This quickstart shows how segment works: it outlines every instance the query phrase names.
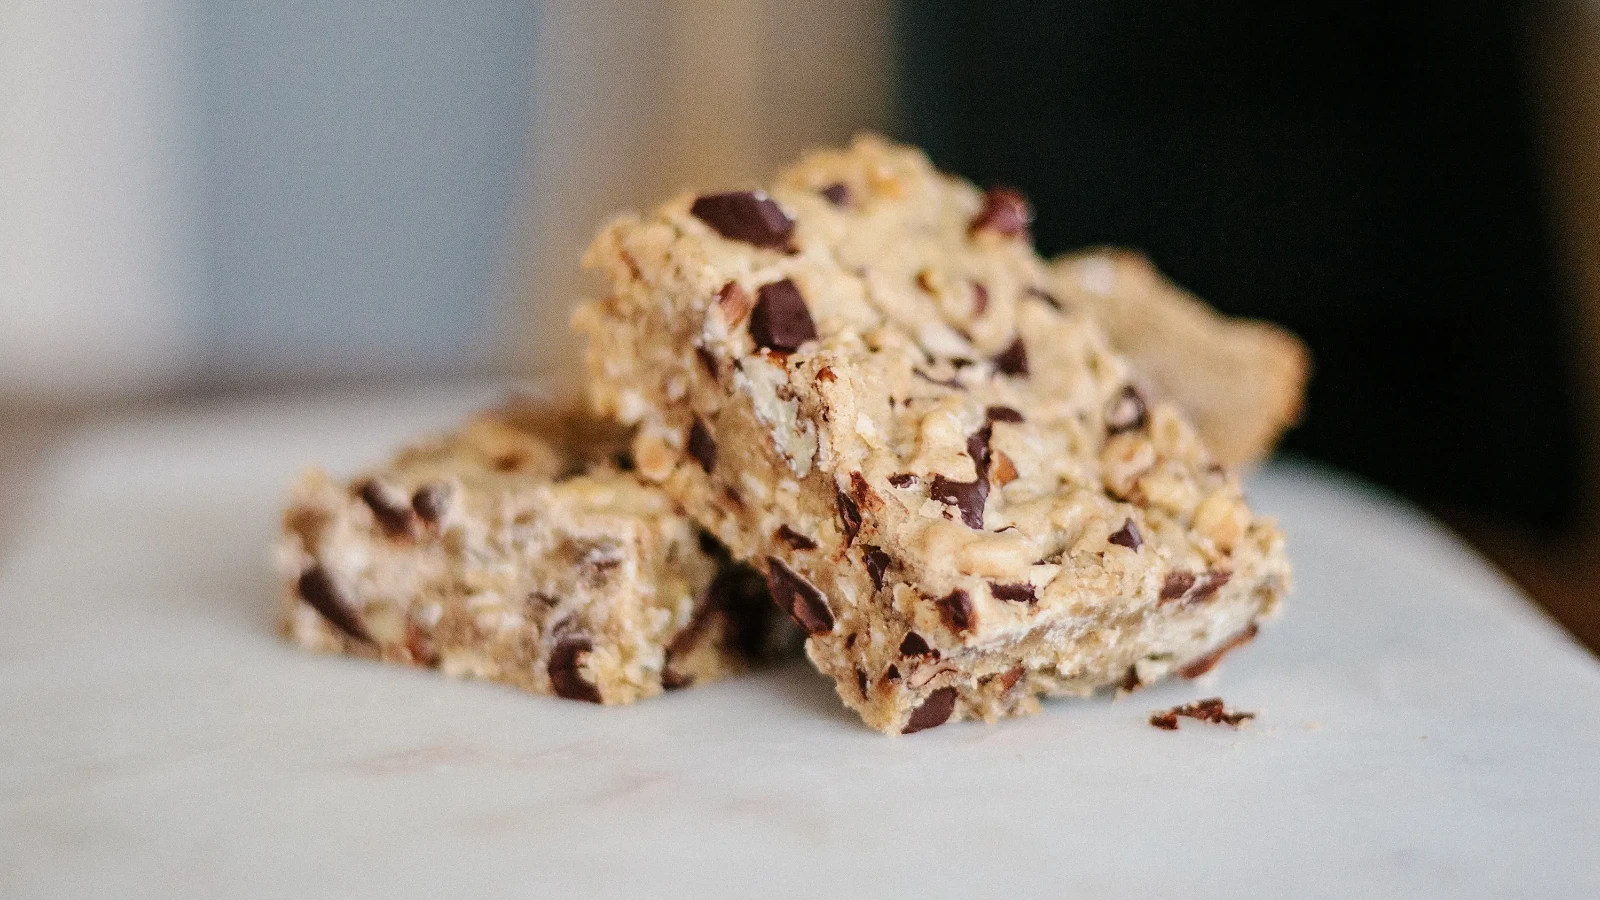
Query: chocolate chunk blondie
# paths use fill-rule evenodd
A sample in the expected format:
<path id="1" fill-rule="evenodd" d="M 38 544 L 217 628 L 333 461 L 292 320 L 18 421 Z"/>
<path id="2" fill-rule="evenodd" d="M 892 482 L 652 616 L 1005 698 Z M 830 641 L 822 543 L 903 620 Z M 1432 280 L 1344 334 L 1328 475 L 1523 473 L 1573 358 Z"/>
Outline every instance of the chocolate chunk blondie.
<path id="1" fill-rule="evenodd" d="M 1162 276 L 1140 253 L 1105 248 L 1066 255 L 1052 262 L 1053 292 L 1064 302 L 1083 305 L 1104 329 L 1113 345 L 1149 380 L 1152 391 L 1175 402 L 1190 418 L 1213 454 L 1226 464 L 1250 463 L 1269 455 L 1282 432 L 1297 421 L 1310 368 L 1309 352 L 1295 336 L 1271 323 L 1227 318 Z"/>
<path id="2" fill-rule="evenodd" d="M 1251 513 L 1234 474 L 1218 463 L 1177 408 L 1148 396 L 1091 316 L 1054 295 L 1051 273 L 1031 248 L 1029 205 L 1013 191 L 979 189 L 936 171 L 919 152 L 867 137 L 845 150 L 815 153 L 782 174 L 771 190 L 680 197 L 648 215 L 626 215 L 605 226 L 585 258 L 605 276 L 606 294 L 578 309 L 574 325 L 587 335 L 591 396 L 600 412 L 638 430 L 632 446 L 638 469 L 765 576 L 774 601 L 808 631 L 807 654 L 869 726 L 894 734 L 960 720 L 1034 713 L 1041 695 L 1086 694 L 1107 686 L 1138 687 L 1242 642 L 1288 590 L 1290 571 L 1276 523 Z"/>
<path id="3" fill-rule="evenodd" d="M 483 678 L 566 698 L 606 704 L 625 703 L 742 670 L 791 628 L 773 612 L 758 574 L 733 563 L 658 490 L 626 471 L 627 434 L 574 413 L 522 403 L 478 417 L 456 432 L 404 450 L 390 464 L 344 484 L 313 470 L 298 480 L 285 516 L 280 558 L 287 582 L 283 624 L 290 638 L 310 648 L 437 668 L 449 675 Z"/>

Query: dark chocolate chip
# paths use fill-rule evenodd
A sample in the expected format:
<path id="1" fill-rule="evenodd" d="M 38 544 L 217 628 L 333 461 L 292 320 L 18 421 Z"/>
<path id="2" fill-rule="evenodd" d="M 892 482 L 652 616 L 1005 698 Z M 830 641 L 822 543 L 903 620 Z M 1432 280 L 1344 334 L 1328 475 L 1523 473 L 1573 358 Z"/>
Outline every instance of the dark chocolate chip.
<path id="1" fill-rule="evenodd" d="M 824 595 L 811 583 L 790 569 L 779 559 L 769 556 L 767 581 L 772 600 L 781 609 L 787 612 L 812 635 L 830 632 L 834 625 L 834 617 Z"/>
<path id="2" fill-rule="evenodd" d="M 335 587 L 330 577 L 321 566 L 316 565 L 302 573 L 297 584 L 298 594 L 331 624 L 355 640 L 370 644 L 374 642 L 357 615 L 343 599 Z"/>
<path id="3" fill-rule="evenodd" d="M 1008 348 L 994 358 L 993 362 L 999 372 L 1012 376 L 1026 376 L 1029 372 L 1027 353 L 1022 339 L 1019 335 Z"/>
<path id="4" fill-rule="evenodd" d="M 819 193 L 834 206 L 844 208 L 850 205 L 851 198 L 849 189 L 844 183 L 834 183 L 822 188 Z"/>
<path id="5" fill-rule="evenodd" d="M 1106 426 L 1109 434 L 1116 434 L 1143 428 L 1148 421 L 1147 406 L 1140 392 L 1132 385 L 1127 385 L 1111 402 L 1106 413 Z"/>
<path id="6" fill-rule="evenodd" d="M 993 422 L 1022 423 L 1025 417 L 1018 411 L 1010 407 L 1002 406 L 991 406 L 986 409 L 986 421 Z"/>
<path id="7" fill-rule="evenodd" d="M 705 472 L 710 473 L 715 469 L 717 449 L 715 442 L 706 426 L 697 416 L 688 432 L 687 443 L 687 449 L 690 454 L 701 466 Z"/>
<path id="8" fill-rule="evenodd" d="M 1122 527 L 1107 538 L 1108 542 L 1136 551 L 1142 546 L 1142 538 L 1137 527 L 1129 517 Z"/>
<path id="9" fill-rule="evenodd" d="M 972 285 L 974 298 L 973 303 L 973 317 L 981 317 L 986 311 L 989 304 L 989 293 L 986 287 L 981 283 L 974 281 Z"/>
<path id="10" fill-rule="evenodd" d="M 966 447 L 969 457 L 973 460 L 976 472 L 980 480 L 986 477 L 990 469 L 991 457 L 989 442 L 992 435 L 992 428 L 990 424 L 986 424 L 968 437 Z"/>
<path id="11" fill-rule="evenodd" d="M 899 646 L 899 653 L 903 656 L 920 656 L 932 654 L 937 658 L 937 652 L 926 641 L 922 636 L 913 631 L 907 633 Z"/>
<path id="12" fill-rule="evenodd" d="M 1027 237 L 1034 214 L 1027 199 L 1018 191 L 1004 187 L 995 187 L 986 192 L 982 209 L 970 223 L 969 231 L 988 230 L 1010 237 Z"/>
<path id="13" fill-rule="evenodd" d="M 1252 622 L 1243 630 L 1227 640 L 1210 653 L 1190 662 L 1177 671 L 1180 676 L 1187 679 L 1197 678 L 1211 671 L 1226 654 L 1255 638 L 1259 629 L 1256 623 Z"/>
<path id="14" fill-rule="evenodd" d="M 703 553 L 720 559 L 725 557 L 728 551 L 710 532 L 702 530 L 697 533 L 698 545 Z"/>
<path id="15" fill-rule="evenodd" d="M 697 345 L 694 349 L 698 360 L 702 366 L 711 377 L 715 380 L 719 375 L 719 369 L 717 359 L 715 355 L 709 348 Z"/>
<path id="16" fill-rule="evenodd" d="M 1207 574 L 1205 581 L 1197 587 L 1190 598 L 1190 602 L 1197 603 L 1206 601 L 1231 580 L 1231 571 L 1212 571 Z"/>
<path id="17" fill-rule="evenodd" d="M 757 301 L 751 314 L 750 335 L 757 345 L 781 352 L 793 352 L 806 342 L 817 338 L 817 331 L 804 299 L 792 279 L 786 279 L 765 285 L 758 290 Z"/>
<path id="18" fill-rule="evenodd" d="M 868 695 L 868 680 L 866 672 L 858 666 L 855 670 L 857 678 L 858 689 L 861 696 L 866 699 Z"/>
<path id="19" fill-rule="evenodd" d="M 446 513 L 451 499 L 452 491 L 448 484 L 440 482 L 432 482 L 419 487 L 414 493 L 411 500 L 412 509 L 423 522 L 432 525 L 438 523 Z"/>
<path id="20" fill-rule="evenodd" d="M 700 219 L 724 237 L 770 249 L 789 250 L 795 222 L 764 192 L 743 191 L 700 196 L 691 204 L 691 214 Z"/>
<path id="21" fill-rule="evenodd" d="M 1185 571 L 1175 571 L 1167 573 L 1158 597 L 1162 603 L 1183 597 L 1195 583 L 1196 578 L 1193 573 Z"/>
<path id="22" fill-rule="evenodd" d="M 880 548 L 872 547 L 866 547 L 864 555 L 865 565 L 876 589 L 881 590 L 885 583 L 885 575 L 892 562 L 891 556 Z"/>
<path id="23" fill-rule="evenodd" d="M 941 725 L 947 721 L 953 712 L 957 694 L 955 687 L 943 687 L 932 691 L 919 707 L 912 712 L 908 724 L 903 728 L 902 734 L 910 734 Z"/>
<path id="24" fill-rule="evenodd" d="M 845 544 L 847 548 L 856 537 L 862 525 L 862 516 L 859 505 L 853 498 L 836 488 L 836 504 L 846 539 Z"/>
<path id="25" fill-rule="evenodd" d="M 569 637 L 559 641 L 551 652 L 547 669 L 552 688 L 557 695 L 563 698 L 593 703 L 602 703 L 601 696 L 596 686 L 584 678 L 580 669 L 583 659 L 594 649 L 591 640 L 581 637 Z"/>
<path id="26" fill-rule="evenodd" d="M 901 679 L 901 675 L 896 665 L 891 664 L 886 670 L 885 673 L 884 678 L 889 681 L 893 681 L 897 682 Z"/>
<path id="27" fill-rule="evenodd" d="M 797 550 L 814 550 L 817 546 L 816 542 L 785 524 L 780 526 L 775 533 L 775 536 Z"/>
<path id="28" fill-rule="evenodd" d="M 662 669 L 661 682 L 663 690 L 668 691 L 678 690 L 693 685 L 693 680 L 690 676 L 679 673 L 669 666 Z"/>
<path id="29" fill-rule="evenodd" d="M 944 624 L 952 630 L 958 632 L 969 630 L 973 622 L 973 609 L 969 595 L 965 590 L 957 589 L 935 602 Z"/>
<path id="30" fill-rule="evenodd" d="M 1036 588 L 1031 583 L 1010 584 L 990 583 L 991 593 L 996 599 L 1013 602 L 1035 603 L 1037 599 Z"/>
<path id="31" fill-rule="evenodd" d="M 1051 306 L 1058 311 L 1063 311 L 1065 307 L 1063 303 L 1056 297 L 1052 294 L 1040 288 L 1031 286 L 1025 290 L 1025 294 L 1041 300 Z"/>
<path id="32" fill-rule="evenodd" d="M 898 488 L 907 488 L 917 483 L 918 479 L 916 475 L 908 473 L 900 473 L 888 477 L 888 480 L 891 485 Z"/>
<path id="33" fill-rule="evenodd" d="M 412 514 L 410 507 L 393 497 L 391 490 L 374 479 L 365 479 L 358 486 L 359 496 L 372 512 L 376 520 L 384 532 L 391 537 L 401 537 L 410 533 Z"/>
<path id="34" fill-rule="evenodd" d="M 613 462 L 620 471 L 627 472 L 635 471 L 636 464 L 632 453 L 624 450 L 614 454 L 613 458 Z"/>
<path id="35" fill-rule="evenodd" d="M 956 506 L 964 523 L 970 528 L 982 529 L 984 520 L 984 510 L 990 486 L 987 478 L 981 477 L 972 482 L 962 482 L 949 479 L 941 475 L 935 475 L 929 491 L 930 497 L 944 503 Z"/>

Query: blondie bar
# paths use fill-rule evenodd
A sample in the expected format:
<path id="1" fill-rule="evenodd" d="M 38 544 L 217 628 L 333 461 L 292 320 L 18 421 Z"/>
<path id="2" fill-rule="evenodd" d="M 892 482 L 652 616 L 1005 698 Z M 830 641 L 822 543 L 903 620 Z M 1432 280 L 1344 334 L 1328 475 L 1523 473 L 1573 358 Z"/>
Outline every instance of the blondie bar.
<path id="1" fill-rule="evenodd" d="M 773 599 L 810 633 L 806 653 L 865 722 L 885 732 L 913 732 L 960 718 L 991 718 L 1036 712 L 1040 695 L 1086 694 L 1107 686 L 1138 687 L 1172 672 L 1197 673 L 1256 632 L 1256 619 L 1276 608 L 1291 578 L 1279 529 L 1246 506 L 1236 476 L 1217 462 L 1176 407 L 1148 396 L 1088 313 L 1054 295 L 1051 272 L 1032 250 L 1027 201 L 1010 190 L 983 191 L 936 171 L 920 153 L 867 136 L 843 151 L 817 152 L 780 176 L 772 190 L 682 196 L 648 215 L 625 215 L 604 227 L 585 259 L 605 277 L 607 291 L 578 310 L 574 325 L 587 336 L 591 396 L 599 412 L 638 429 L 632 446 L 639 470 L 766 577 Z"/>
<path id="2" fill-rule="evenodd" d="M 778 621 L 757 574 L 731 561 L 660 492 L 626 471 L 626 434 L 576 414 L 523 403 L 480 416 L 456 432 L 404 450 L 390 464 L 345 484 L 311 470 L 296 483 L 285 517 L 280 557 L 287 583 L 283 625 L 290 638 L 307 647 L 439 669 L 449 675 L 483 678 L 572 699 L 609 704 L 625 703 L 741 670 L 764 651 Z"/>

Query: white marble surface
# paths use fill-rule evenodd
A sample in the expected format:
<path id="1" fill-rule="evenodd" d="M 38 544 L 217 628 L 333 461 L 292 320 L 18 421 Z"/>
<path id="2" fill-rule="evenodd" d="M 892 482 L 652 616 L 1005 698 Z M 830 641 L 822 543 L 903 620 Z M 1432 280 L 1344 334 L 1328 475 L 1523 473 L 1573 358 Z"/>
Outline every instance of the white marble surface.
<path id="1" fill-rule="evenodd" d="M 213 408 L 91 427 L 58 460 L 22 535 L 0 564 L 0 897 L 887 897 L 1600 897 L 1600 667 L 1471 553 L 1416 512 L 1311 469 L 1273 468 L 1256 476 L 1250 494 L 1287 526 L 1299 584 L 1283 616 L 1203 683 L 1167 685 L 1121 701 L 1053 701 L 1042 716 L 994 727 L 963 723 L 896 740 L 869 732 L 838 706 L 828 684 L 801 665 L 610 710 L 357 661 L 310 656 L 280 642 L 271 628 L 277 589 L 267 560 L 283 486 L 300 464 L 320 459 L 341 470 L 375 458 L 416 426 L 443 425 L 494 390 L 470 389 Z M 1187 722 L 1178 734 L 1149 728 L 1149 711 L 1215 693 L 1261 717 L 1242 732 Z"/>

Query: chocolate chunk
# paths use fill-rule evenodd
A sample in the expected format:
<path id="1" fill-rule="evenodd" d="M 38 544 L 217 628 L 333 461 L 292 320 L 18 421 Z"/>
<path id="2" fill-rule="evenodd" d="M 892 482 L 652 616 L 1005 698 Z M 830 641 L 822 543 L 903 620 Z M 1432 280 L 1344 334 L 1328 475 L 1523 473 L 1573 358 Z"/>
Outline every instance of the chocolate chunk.
<path id="1" fill-rule="evenodd" d="M 966 447 L 969 457 L 973 460 L 976 472 L 980 480 L 986 477 L 990 468 L 991 456 L 989 446 L 989 441 L 992 434 L 992 427 L 987 424 L 968 437 Z"/>
<path id="2" fill-rule="evenodd" d="M 862 525 L 862 515 L 858 503 L 848 495 L 836 488 L 836 502 L 846 539 L 845 544 L 847 548 L 856 537 Z"/>
<path id="3" fill-rule="evenodd" d="M 1173 571 L 1166 575 L 1158 598 L 1163 603 L 1183 597 L 1195 583 L 1196 579 L 1194 573 L 1183 571 Z"/>
<path id="4" fill-rule="evenodd" d="M 901 675 L 896 665 L 891 664 L 886 670 L 884 677 L 886 680 L 896 682 L 901 679 Z"/>
<path id="5" fill-rule="evenodd" d="M 1167 711 L 1152 714 L 1149 720 L 1150 724 L 1159 729 L 1172 731 L 1176 731 L 1179 727 L 1176 712 Z"/>
<path id="6" fill-rule="evenodd" d="M 1030 204 L 1020 192 L 1010 188 L 996 187 L 986 192 L 982 209 L 970 223 L 969 232 L 988 230 L 1009 237 L 1028 237 L 1033 214 Z"/>
<path id="7" fill-rule="evenodd" d="M 986 413 L 986 421 L 993 422 L 1021 423 L 1026 420 L 1020 412 L 1009 406 L 987 406 Z"/>
<path id="8" fill-rule="evenodd" d="M 1252 622 L 1245 629 L 1226 641 L 1210 653 L 1189 663 L 1177 671 L 1180 676 L 1187 679 L 1197 678 L 1211 671 L 1226 654 L 1254 639 L 1259 629 L 1256 623 Z"/>
<path id="9" fill-rule="evenodd" d="M 714 353 L 706 347 L 697 345 L 694 349 L 697 359 L 709 375 L 714 379 L 719 378 L 719 369 L 717 359 Z"/>
<path id="10" fill-rule="evenodd" d="M 1111 403 L 1106 413 L 1106 425 L 1109 435 L 1143 428 L 1148 421 L 1147 406 L 1140 392 L 1133 385 L 1127 385 Z"/>
<path id="11" fill-rule="evenodd" d="M 957 694 L 955 687 L 942 687 L 930 693 L 920 706 L 912 712 L 908 723 L 903 730 L 902 734 L 910 734 L 944 724 L 953 712 Z"/>
<path id="12" fill-rule="evenodd" d="M 452 489 L 448 484 L 440 482 L 431 482 L 418 488 L 414 493 L 411 500 L 412 509 L 423 522 L 433 525 L 441 521 L 448 509 L 452 494 Z"/>
<path id="13" fill-rule="evenodd" d="M 982 529 L 984 519 L 984 509 L 989 491 L 989 484 L 987 478 L 981 477 L 973 482 L 962 482 L 949 479 L 941 475 L 935 475 L 929 491 L 931 498 L 958 507 L 963 523 L 974 529 Z"/>
<path id="14" fill-rule="evenodd" d="M 724 237 L 769 249 L 790 250 L 794 222 L 772 199 L 762 192 L 743 191 L 700 196 L 693 202 L 690 212 Z"/>
<path id="15" fill-rule="evenodd" d="M 297 583 L 297 593 L 332 625 L 355 640 L 370 644 L 374 642 L 357 615 L 343 599 L 335 587 L 330 577 L 319 564 L 303 572 Z"/>
<path id="16" fill-rule="evenodd" d="M 630 472 L 636 470 L 636 464 L 633 456 L 631 452 L 624 450 L 614 454 L 612 460 L 615 466 L 621 471 L 626 472 Z"/>
<path id="17" fill-rule="evenodd" d="M 865 671 L 858 667 L 855 670 L 857 678 L 858 690 L 863 699 L 868 698 L 868 679 Z"/>
<path id="18" fill-rule="evenodd" d="M 1030 286 L 1023 292 L 1028 296 L 1034 297 L 1041 300 L 1051 306 L 1058 311 L 1064 311 L 1065 307 L 1063 303 L 1056 297 L 1052 294 L 1040 288 Z"/>
<path id="19" fill-rule="evenodd" d="M 1208 573 L 1206 579 L 1195 590 L 1189 601 L 1193 603 L 1203 602 L 1211 598 L 1217 591 L 1231 580 L 1231 571 L 1214 571 Z"/>
<path id="20" fill-rule="evenodd" d="M 780 526 L 775 533 L 775 537 L 782 540 L 796 550 L 814 550 L 817 546 L 816 542 L 785 524 Z"/>
<path id="21" fill-rule="evenodd" d="M 591 640 L 581 637 L 568 637 L 559 641 L 550 654 L 547 670 L 553 691 L 560 697 L 593 703 L 602 703 L 601 696 L 596 686 L 584 678 L 580 668 L 583 660 L 593 649 Z"/>
<path id="22" fill-rule="evenodd" d="M 899 653 L 903 656 L 920 656 L 932 654 L 937 658 L 938 654 L 920 635 L 913 631 L 907 633 L 899 646 Z"/>
<path id="23" fill-rule="evenodd" d="M 715 467 L 717 448 L 714 440 L 703 422 L 697 416 L 688 432 L 687 441 L 687 449 L 690 454 L 709 475 Z"/>
<path id="24" fill-rule="evenodd" d="M 779 558 L 768 556 L 767 560 L 769 568 L 767 578 L 769 591 L 773 601 L 779 608 L 787 612 L 812 635 L 830 632 L 834 625 L 834 617 L 824 595 L 812 584 L 790 569 Z"/>
<path id="25" fill-rule="evenodd" d="M 383 531 L 392 539 L 409 535 L 412 518 L 412 509 L 393 495 L 393 490 L 373 479 L 365 479 L 358 486 L 358 494 L 371 511 Z"/>
<path id="26" fill-rule="evenodd" d="M 1008 348 L 994 358 L 993 362 L 999 372 L 1011 376 L 1026 376 L 1029 372 L 1026 348 L 1019 335 Z"/>
<path id="27" fill-rule="evenodd" d="M 957 589 L 935 602 L 944 624 L 952 630 L 957 632 L 968 631 L 973 623 L 973 609 L 970 598 L 965 590 Z"/>
<path id="28" fill-rule="evenodd" d="M 817 332 L 806 303 L 792 279 L 786 279 L 759 287 L 756 305 L 751 313 L 750 334 L 757 345 L 781 352 L 793 352 L 806 342 L 817 338 Z"/>
<path id="29" fill-rule="evenodd" d="M 888 553 L 876 547 L 866 547 L 864 555 L 865 564 L 876 589 L 881 590 L 885 583 L 885 575 L 891 564 L 892 560 Z"/>
<path id="30" fill-rule="evenodd" d="M 888 480 L 891 485 L 898 488 L 907 488 L 917 483 L 918 479 L 916 475 L 908 473 L 900 473 L 888 477 Z"/>
<path id="31" fill-rule="evenodd" d="M 973 310 L 972 314 L 974 318 L 982 316 L 987 310 L 989 303 L 989 293 L 986 287 L 981 283 L 975 281 L 971 283 L 972 285 L 974 298 L 973 301 Z"/>
<path id="32" fill-rule="evenodd" d="M 1035 603 L 1037 599 L 1036 589 L 1031 583 L 1010 584 L 990 583 L 991 593 L 996 599 L 1013 602 Z"/>
<path id="33" fill-rule="evenodd" d="M 844 183 L 833 183 L 821 189 L 819 193 L 834 206 L 844 208 L 850 205 L 851 197 L 849 189 Z"/>
<path id="34" fill-rule="evenodd" d="M 1126 547 L 1137 552 L 1142 545 L 1142 537 L 1132 519 L 1128 517 L 1122 527 L 1107 538 L 1110 543 Z"/>

